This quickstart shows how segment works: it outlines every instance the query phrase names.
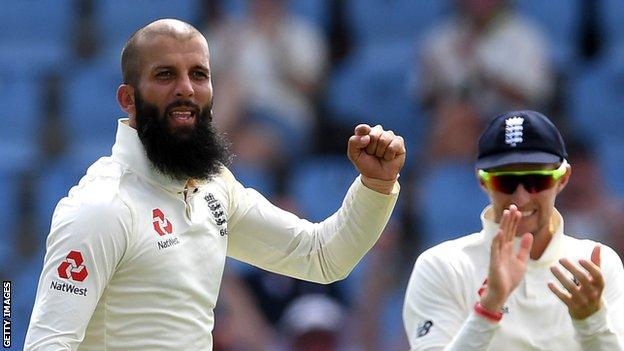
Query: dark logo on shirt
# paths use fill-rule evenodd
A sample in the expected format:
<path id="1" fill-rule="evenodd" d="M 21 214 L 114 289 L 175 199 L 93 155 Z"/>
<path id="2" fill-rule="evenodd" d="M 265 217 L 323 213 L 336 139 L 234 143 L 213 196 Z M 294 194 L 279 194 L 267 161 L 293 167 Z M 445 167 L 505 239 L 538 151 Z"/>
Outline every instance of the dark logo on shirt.
<path id="1" fill-rule="evenodd" d="M 179 244 L 180 242 L 179 238 L 175 237 L 174 238 L 170 238 L 166 240 L 162 240 L 158 241 L 158 249 L 160 250 L 168 248 Z"/>
<path id="2" fill-rule="evenodd" d="M 424 336 L 428 334 L 433 325 L 433 323 L 431 320 L 427 320 L 418 326 L 417 331 L 417 337 L 419 338 Z"/>
<path id="3" fill-rule="evenodd" d="M 81 296 L 86 296 L 87 294 L 87 288 L 79 288 L 72 284 L 68 283 L 64 283 L 53 281 L 51 283 L 50 289 L 56 290 Z"/>
<path id="4" fill-rule="evenodd" d="M 227 229 L 227 221 L 223 206 L 220 201 L 216 199 L 212 193 L 208 193 L 204 198 L 206 201 L 209 209 L 216 223 L 219 228 L 219 232 L 222 237 L 228 234 Z"/>
<path id="5" fill-rule="evenodd" d="M 83 263 L 83 258 L 81 252 L 71 250 L 64 260 L 57 269 L 59 277 L 65 279 L 69 279 L 80 282 L 84 281 L 88 275 L 87 267 Z"/>

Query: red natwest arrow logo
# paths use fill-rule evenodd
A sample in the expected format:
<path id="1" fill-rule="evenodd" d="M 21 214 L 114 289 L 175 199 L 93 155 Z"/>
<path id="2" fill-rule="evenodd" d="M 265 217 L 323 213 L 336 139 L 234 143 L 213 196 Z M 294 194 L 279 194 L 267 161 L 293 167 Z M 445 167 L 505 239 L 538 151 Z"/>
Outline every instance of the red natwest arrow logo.
<path id="1" fill-rule="evenodd" d="M 83 263 L 83 258 L 81 253 L 77 251 L 72 251 L 66 257 L 65 261 L 60 264 L 57 270 L 60 277 L 66 279 L 71 279 L 75 281 L 81 281 L 85 280 L 88 275 L 87 267 Z"/>
<path id="2" fill-rule="evenodd" d="M 158 235 L 162 236 L 166 234 L 171 234 L 173 231 L 172 223 L 167 219 L 162 211 L 158 208 L 153 209 L 153 226 Z"/>

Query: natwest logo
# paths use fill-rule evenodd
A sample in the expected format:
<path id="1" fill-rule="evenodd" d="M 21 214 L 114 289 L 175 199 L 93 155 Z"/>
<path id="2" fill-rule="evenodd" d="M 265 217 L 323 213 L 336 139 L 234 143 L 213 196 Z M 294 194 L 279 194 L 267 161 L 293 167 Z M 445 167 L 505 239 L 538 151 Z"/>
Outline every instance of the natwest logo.
<path id="1" fill-rule="evenodd" d="M 67 256 L 65 260 L 59 266 L 57 270 L 60 277 L 66 279 L 71 279 L 75 281 L 84 281 L 88 275 L 87 267 L 83 263 L 83 258 L 81 253 L 77 251 L 72 250 Z"/>
<path id="2" fill-rule="evenodd" d="M 155 230 L 159 236 L 163 236 L 166 234 L 172 234 L 173 230 L 172 224 L 165 216 L 163 212 L 158 208 L 152 209 L 153 221 L 153 226 Z"/>

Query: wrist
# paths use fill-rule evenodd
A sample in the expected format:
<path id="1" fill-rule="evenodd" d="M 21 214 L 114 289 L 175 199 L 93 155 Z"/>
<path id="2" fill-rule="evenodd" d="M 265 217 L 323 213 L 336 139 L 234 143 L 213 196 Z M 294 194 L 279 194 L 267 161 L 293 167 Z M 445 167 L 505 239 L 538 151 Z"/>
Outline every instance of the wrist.
<path id="1" fill-rule="evenodd" d="M 495 314 L 501 311 L 504 304 L 504 300 L 490 296 L 491 295 L 487 295 L 482 297 L 480 301 L 477 303 L 481 306 L 480 307 L 491 313 Z"/>
<path id="2" fill-rule="evenodd" d="M 571 318 L 572 324 L 577 333 L 582 339 L 595 337 L 597 335 L 609 329 L 609 320 L 607 311 L 604 305 L 602 308 L 589 316 L 583 319 L 577 319 Z"/>
<path id="3" fill-rule="evenodd" d="M 494 312 L 484 307 L 480 302 L 476 302 L 474 306 L 474 312 L 481 317 L 484 318 L 489 321 L 495 323 L 499 322 L 502 318 L 503 315 L 500 309 L 496 310 L 496 312 Z"/>
<path id="4" fill-rule="evenodd" d="M 392 192 L 397 181 L 398 177 L 392 180 L 384 180 L 372 178 L 368 177 L 362 174 L 360 177 L 363 185 L 370 189 L 383 194 L 390 195 Z"/>

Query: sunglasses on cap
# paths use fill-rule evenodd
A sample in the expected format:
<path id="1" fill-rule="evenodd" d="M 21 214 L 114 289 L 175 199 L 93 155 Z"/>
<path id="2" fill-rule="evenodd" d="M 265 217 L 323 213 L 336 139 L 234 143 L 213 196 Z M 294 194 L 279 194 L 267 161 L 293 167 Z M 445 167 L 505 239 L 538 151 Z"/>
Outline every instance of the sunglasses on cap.
<path id="1" fill-rule="evenodd" d="M 478 176 L 483 182 L 488 184 L 495 190 L 510 195 L 514 193 L 520 183 L 528 193 L 534 194 L 553 187 L 556 183 L 566 172 L 567 161 L 565 159 L 558 168 L 553 170 L 508 171 L 493 171 L 489 172 L 484 170 L 478 170 Z"/>

